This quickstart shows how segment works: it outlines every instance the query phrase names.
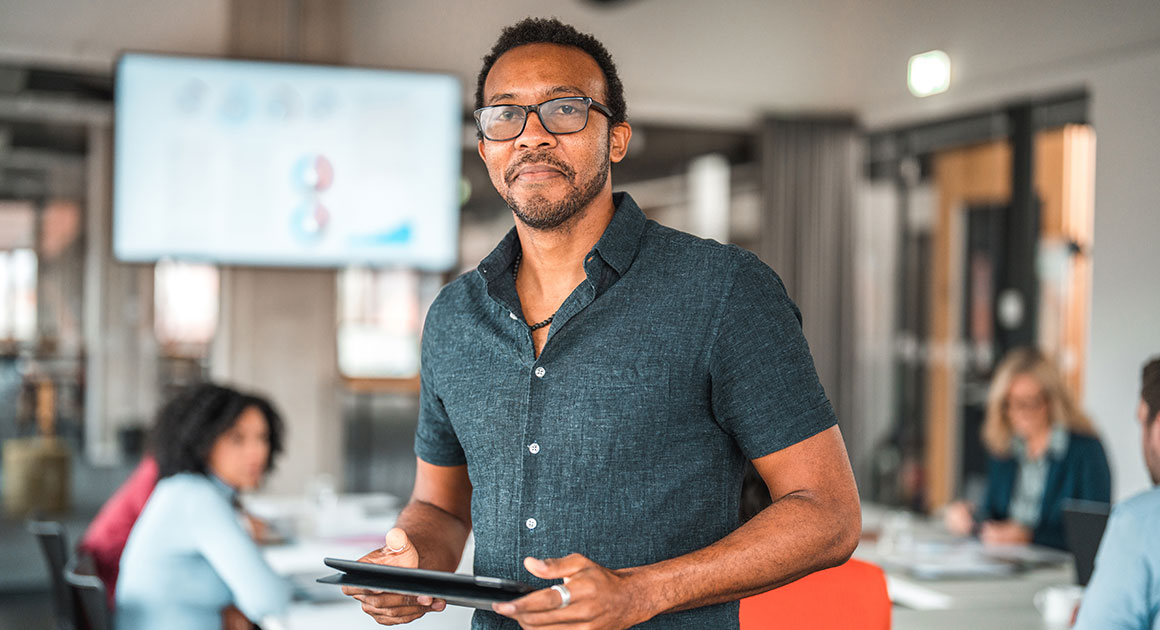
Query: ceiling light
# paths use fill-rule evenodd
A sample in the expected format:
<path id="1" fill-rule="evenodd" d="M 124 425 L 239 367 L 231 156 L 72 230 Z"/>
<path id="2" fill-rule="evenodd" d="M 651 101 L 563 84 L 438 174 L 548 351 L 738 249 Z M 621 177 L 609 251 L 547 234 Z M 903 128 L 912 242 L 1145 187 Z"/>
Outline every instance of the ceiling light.
<path id="1" fill-rule="evenodd" d="M 912 94 L 918 97 L 924 97 L 943 92 L 948 89 L 950 82 L 950 61 L 948 56 L 944 51 L 934 50 L 911 57 L 908 64 L 908 85 Z"/>

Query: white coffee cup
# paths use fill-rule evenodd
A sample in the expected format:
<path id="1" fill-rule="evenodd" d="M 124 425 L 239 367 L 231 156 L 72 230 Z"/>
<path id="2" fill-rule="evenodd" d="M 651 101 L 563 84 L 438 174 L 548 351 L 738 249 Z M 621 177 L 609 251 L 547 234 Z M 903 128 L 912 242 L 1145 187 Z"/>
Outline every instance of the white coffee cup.
<path id="1" fill-rule="evenodd" d="M 1065 586 L 1051 586 L 1036 593 L 1033 602 L 1042 615 L 1045 622 L 1052 625 L 1065 626 L 1071 622 L 1074 614 L 1082 598 L 1084 591 L 1083 587 L 1071 585 Z"/>

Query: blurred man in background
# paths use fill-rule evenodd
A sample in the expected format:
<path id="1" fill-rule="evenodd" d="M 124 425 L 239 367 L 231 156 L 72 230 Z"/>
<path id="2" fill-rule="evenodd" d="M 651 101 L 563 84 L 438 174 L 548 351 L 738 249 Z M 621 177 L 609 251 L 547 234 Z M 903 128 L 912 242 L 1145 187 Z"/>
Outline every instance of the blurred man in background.
<path id="1" fill-rule="evenodd" d="M 1092 578 L 1085 593 L 1076 625 L 1076 629 L 1121 629 L 1160 630 L 1160 538 L 1157 534 L 1160 517 L 1160 488 L 1155 487 L 1120 504 L 1114 509 L 1101 542 Z M 1153 484 L 1160 485 L 1160 355 L 1146 363 L 1142 373 L 1141 399 L 1138 406 L 1138 419 L 1141 426 L 1144 458 Z"/>

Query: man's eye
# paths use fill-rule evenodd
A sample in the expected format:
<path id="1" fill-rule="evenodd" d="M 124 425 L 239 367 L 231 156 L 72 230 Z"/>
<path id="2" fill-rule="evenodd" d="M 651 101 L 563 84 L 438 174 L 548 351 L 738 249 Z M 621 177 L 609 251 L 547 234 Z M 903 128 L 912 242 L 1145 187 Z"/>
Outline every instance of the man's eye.
<path id="1" fill-rule="evenodd" d="M 514 112 L 510 110 L 504 110 L 497 115 L 496 119 L 502 121 L 507 121 L 512 120 L 515 116 Z"/>
<path id="2" fill-rule="evenodd" d="M 576 112 L 576 108 L 570 105 L 565 104 L 565 105 L 560 106 L 558 112 L 565 115 L 571 115 Z"/>

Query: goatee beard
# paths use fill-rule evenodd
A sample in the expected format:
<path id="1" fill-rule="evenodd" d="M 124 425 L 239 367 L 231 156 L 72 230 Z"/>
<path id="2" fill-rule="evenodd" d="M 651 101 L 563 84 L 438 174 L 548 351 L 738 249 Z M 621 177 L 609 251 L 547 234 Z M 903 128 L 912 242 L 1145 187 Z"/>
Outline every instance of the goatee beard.
<path id="1" fill-rule="evenodd" d="M 531 228 L 538 230 L 552 230 L 560 227 L 579 214 L 603 189 L 608 179 L 611 165 L 606 158 L 600 161 L 604 165 L 588 180 L 577 187 L 575 171 L 550 154 L 540 154 L 530 153 L 507 170 L 513 174 L 507 178 L 509 182 L 514 178 L 514 173 L 519 167 L 529 163 L 545 164 L 557 169 L 571 186 L 572 190 L 560 201 L 552 202 L 541 196 L 535 195 L 523 203 L 518 203 L 508 188 L 503 196 L 505 201 L 521 222 Z"/>

